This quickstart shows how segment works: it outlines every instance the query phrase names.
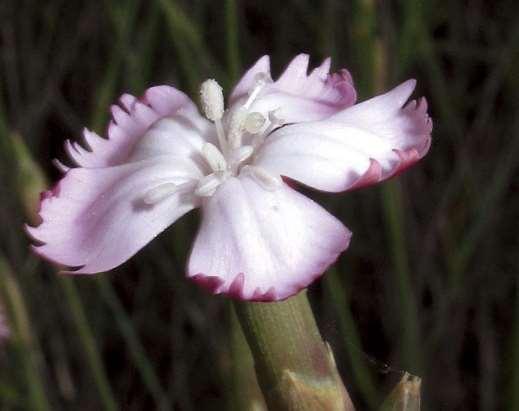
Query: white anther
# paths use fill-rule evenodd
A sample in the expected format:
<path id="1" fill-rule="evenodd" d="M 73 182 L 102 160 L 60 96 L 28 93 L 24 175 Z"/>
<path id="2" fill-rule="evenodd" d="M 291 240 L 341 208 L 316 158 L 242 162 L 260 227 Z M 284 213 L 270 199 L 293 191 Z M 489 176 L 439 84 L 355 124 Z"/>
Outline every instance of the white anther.
<path id="1" fill-rule="evenodd" d="M 222 88 L 214 79 L 208 79 L 202 83 L 200 90 L 201 100 L 202 107 L 205 115 L 209 120 L 216 121 L 221 119 L 223 115 L 224 111 L 224 100 Z"/>
<path id="2" fill-rule="evenodd" d="M 222 181 L 221 177 L 220 177 L 213 173 L 206 176 L 199 180 L 198 184 L 194 191 L 195 195 L 203 197 L 208 197 L 212 196 Z"/>
<path id="3" fill-rule="evenodd" d="M 224 171 L 227 167 L 227 163 L 224 156 L 216 146 L 210 143 L 206 142 L 202 147 L 201 152 L 204 158 L 207 162 L 213 171 Z"/>
<path id="4" fill-rule="evenodd" d="M 164 183 L 153 188 L 146 192 L 142 199 L 145 204 L 150 205 L 154 205 L 160 202 L 178 191 L 179 187 L 173 183 Z"/>
<path id="5" fill-rule="evenodd" d="M 237 166 L 241 163 L 247 160 L 253 154 L 254 150 L 253 146 L 248 145 L 244 145 L 234 150 L 231 154 L 230 162 L 234 165 Z"/>
<path id="6" fill-rule="evenodd" d="M 266 119 L 261 113 L 257 112 L 253 112 L 253 113 L 248 114 L 245 120 L 244 127 L 246 131 L 252 134 L 256 134 L 260 132 L 262 129 L 266 121 Z"/>
<path id="7" fill-rule="evenodd" d="M 268 127 L 262 133 L 254 137 L 253 144 L 256 148 L 257 147 L 262 144 L 267 136 L 276 128 L 284 124 L 285 124 L 285 120 L 280 116 L 280 108 L 268 112 L 269 123 Z"/>
<path id="8" fill-rule="evenodd" d="M 282 181 L 281 177 L 277 175 L 273 175 L 263 168 L 258 166 L 245 166 L 242 171 L 246 172 L 250 175 L 265 189 L 269 191 L 274 191 L 282 186 Z"/>

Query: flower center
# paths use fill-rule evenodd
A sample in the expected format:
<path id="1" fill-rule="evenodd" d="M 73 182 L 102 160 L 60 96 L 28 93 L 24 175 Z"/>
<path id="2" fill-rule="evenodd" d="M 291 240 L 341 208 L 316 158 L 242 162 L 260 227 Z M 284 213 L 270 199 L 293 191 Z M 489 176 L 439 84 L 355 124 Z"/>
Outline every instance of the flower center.
<path id="1" fill-rule="evenodd" d="M 208 79 L 201 86 L 200 92 L 203 111 L 206 117 L 215 124 L 218 141 L 217 145 L 207 142 L 202 148 L 201 153 L 212 172 L 199 180 L 194 194 L 205 197 L 213 195 L 219 185 L 232 176 L 236 176 L 242 172 L 250 173 L 259 183 L 267 189 L 274 189 L 280 186 L 281 180 L 279 176 L 272 175 L 267 171 L 261 168 L 247 164 L 255 152 L 262 144 L 269 133 L 276 127 L 280 126 L 283 122 L 274 111 L 269 112 L 267 119 L 262 113 L 249 111 L 251 107 L 266 85 L 273 80 L 265 73 L 258 73 L 255 79 L 255 83 L 249 93 L 245 103 L 228 112 L 224 122 L 224 100 L 222 88 L 214 79 Z"/>
<path id="2" fill-rule="evenodd" d="M 282 185 L 281 176 L 272 174 L 263 168 L 249 164 L 255 152 L 263 143 L 268 135 L 277 127 L 282 125 L 283 121 L 279 116 L 277 110 L 269 111 L 266 116 L 258 112 L 250 112 L 251 107 L 267 84 L 272 81 L 266 73 L 261 73 L 256 76 L 254 84 L 244 103 L 225 112 L 223 92 L 221 86 L 213 79 L 205 80 L 200 89 L 202 109 L 206 117 L 215 124 L 217 139 L 215 145 L 207 141 L 202 147 L 200 152 L 210 171 L 209 173 L 198 180 L 192 180 L 179 184 L 171 182 L 164 182 L 146 192 L 142 199 L 143 203 L 149 206 L 157 204 L 175 194 L 183 192 L 191 192 L 200 197 L 211 197 L 220 185 L 232 176 L 237 176 L 241 173 L 246 173 L 252 177 L 266 190 L 274 190 Z"/>

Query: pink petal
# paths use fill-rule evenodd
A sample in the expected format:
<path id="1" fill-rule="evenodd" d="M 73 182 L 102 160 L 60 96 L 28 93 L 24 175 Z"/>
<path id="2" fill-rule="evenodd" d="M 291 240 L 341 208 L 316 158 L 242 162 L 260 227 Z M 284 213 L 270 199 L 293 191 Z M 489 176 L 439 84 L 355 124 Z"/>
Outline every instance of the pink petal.
<path id="1" fill-rule="evenodd" d="M 189 196 L 181 193 L 171 195 L 153 206 L 145 204 L 143 198 L 149 190 L 165 182 L 179 184 L 200 178 L 201 174 L 197 166 L 188 159 L 166 156 L 147 160 L 123 165 L 104 168 L 78 168 L 68 171 L 54 189 L 43 194 L 40 210 L 42 222 L 38 227 L 27 227 L 29 234 L 36 240 L 45 244 L 33 247 L 37 253 L 53 262 L 71 267 L 81 267 L 73 273 L 94 273 L 109 270 L 123 263 L 171 224 L 195 206 L 194 200 Z"/>
<path id="2" fill-rule="evenodd" d="M 307 286 L 324 272 L 348 246 L 351 234 L 339 221 L 311 200 L 285 185 L 273 191 L 267 191 L 249 176 L 243 174 L 238 178 L 229 178 L 202 207 L 202 222 L 193 247 L 188 266 L 188 276 L 216 294 L 225 294 L 238 299 L 270 301 L 288 298 Z"/>
<path id="3" fill-rule="evenodd" d="M 255 164 L 276 173 L 293 179 L 320 190 L 335 192 L 348 190 L 375 183 L 391 177 L 407 168 L 423 157 L 430 148 L 432 123 L 427 113 L 427 105 L 425 99 L 413 101 L 402 107 L 414 89 L 415 81 L 408 81 L 385 94 L 346 109 L 325 120 L 291 125 L 282 128 L 271 134 L 256 156 Z"/>
<path id="4" fill-rule="evenodd" d="M 64 146 L 72 161 L 79 166 L 89 168 L 113 166 L 124 163 L 133 150 L 134 146 L 152 124 L 160 118 L 181 113 L 185 117 L 190 118 L 194 123 L 204 122 L 192 101 L 183 93 L 170 86 L 157 86 L 147 90 L 142 98 L 138 99 L 128 94 L 124 94 L 120 99 L 120 105 L 115 105 L 111 107 L 112 118 L 108 127 L 108 139 L 103 138 L 95 133 L 85 129 L 83 133 L 85 148 L 68 140 Z"/>
<path id="5" fill-rule="evenodd" d="M 331 62 L 329 58 L 325 59 L 321 65 L 308 73 L 309 56 L 305 54 L 300 54 L 293 59 L 281 75 L 278 80 L 265 87 L 261 95 L 252 106 L 250 111 L 257 111 L 265 114 L 273 110 L 279 109 L 279 115 L 288 123 L 319 120 L 330 116 L 347 107 L 351 106 L 356 101 L 356 95 L 351 76 L 347 70 L 341 70 L 337 73 L 329 74 Z M 254 79 L 257 74 L 262 72 L 270 74 L 270 68 L 268 56 L 264 56 L 245 74 L 232 93 L 230 100 L 232 104 L 239 104 L 245 100 L 249 91 L 254 87 L 255 83 Z"/>
<path id="6" fill-rule="evenodd" d="M 214 126 L 206 120 L 198 122 L 193 120 L 193 116 L 186 117 L 185 115 L 177 114 L 177 115 L 160 119 L 153 124 L 139 140 L 134 146 L 133 150 L 127 160 L 129 162 L 142 160 L 163 155 L 169 155 L 192 159 L 203 168 L 206 163 L 202 158 L 201 153 L 202 146 L 207 142 L 217 144 Z"/>

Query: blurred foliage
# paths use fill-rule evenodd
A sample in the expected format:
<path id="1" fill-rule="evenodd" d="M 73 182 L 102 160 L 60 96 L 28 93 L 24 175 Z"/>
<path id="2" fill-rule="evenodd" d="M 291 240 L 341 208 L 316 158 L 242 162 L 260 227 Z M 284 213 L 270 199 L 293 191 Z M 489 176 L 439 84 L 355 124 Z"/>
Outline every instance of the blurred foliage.
<path id="1" fill-rule="evenodd" d="M 262 54 L 271 54 L 275 74 L 299 51 L 311 53 L 314 63 L 331 54 L 335 68 L 349 67 L 364 98 L 414 76 L 418 81 L 418 94 L 427 96 L 435 126 L 433 146 L 427 158 L 403 176 L 382 186 L 337 196 L 311 193 L 355 232 L 352 245 L 322 281 L 311 287 L 310 294 L 322 331 L 336 351 L 336 360 L 359 410 L 375 409 L 405 370 L 422 377 L 422 410 L 519 410 L 519 222 L 519 5 L 513 0 L 450 2 L 446 1 L 290 0 L 285 2 L 240 0 L 211 1 L 163 0 L 62 1 L 4 0 L 0 4 L 0 225 L 4 227 L 0 242 L 0 288 L 16 334 L 0 354 L 0 410 L 140 410 L 144 409 L 219 410 L 234 396 L 230 395 L 237 358 L 231 351 L 227 301 L 207 294 L 183 278 L 183 268 L 196 225 L 196 214 L 184 218 L 130 261 L 111 273 L 70 279 L 56 276 L 57 269 L 31 255 L 22 226 L 31 216 L 29 200 L 44 177 L 53 182 L 59 175 L 50 165 L 53 158 L 65 159 L 62 142 L 88 126 L 103 133 L 110 105 L 123 91 L 139 95 L 151 84 L 170 83 L 196 96 L 198 85 L 207 77 L 217 78 L 228 90 L 241 71 Z"/>

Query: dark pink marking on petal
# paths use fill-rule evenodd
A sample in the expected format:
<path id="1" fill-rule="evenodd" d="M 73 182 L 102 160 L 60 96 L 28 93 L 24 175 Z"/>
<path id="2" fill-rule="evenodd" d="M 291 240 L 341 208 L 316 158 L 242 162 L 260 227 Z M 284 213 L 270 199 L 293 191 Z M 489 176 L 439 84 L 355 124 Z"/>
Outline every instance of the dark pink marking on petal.
<path id="1" fill-rule="evenodd" d="M 245 277 L 243 273 L 239 273 L 234 279 L 229 287 L 228 291 L 224 292 L 227 295 L 232 298 L 241 299 L 243 298 L 243 291 L 245 279 Z"/>
<path id="2" fill-rule="evenodd" d="M 41 210 L 42 203 L 46 200 L 47 200 L 54 197 L 59 197 L 61 190 L 61 184 L 62 180 L 60 180 L 54 184 L 55 185 L 48 190 L 40 192 L 40 200 L 39 209 Z"/>
<path id="3" fill-rule="evenodd" d="M 39 198 L 40 196 L 40 208 L 41 206 L 41 202 L 47 199 L 54 197 L 54 192 L 53 194 L 52 190 L 41 191 Z"/>
<path id="4" fill-rule="evenodd" d="M 382 177 L 382 168 L 379 162 L 374 159 L 370 159 L 370 165 L 364 174 L 360 176 L 358 180 L 349 187 L 348 190 L 352 190 L 362 188 L 376 183 L 380 181 Z"/>
<path id="5" fill-rule="evenodd" d="M 267 302 L 276 301 L 276 292 L 274 287 L 270 287 L 264 294 L 259 287 L 257 288 L 256 288 L 250 300 L 252 301 L 261 302 Z"/>
<path id="6" fill-rule="evenodd" d="M 396 149 L 392 151 L 399 156 L 400 160 L 398 165 L 390 174 L 388 178 L 393 177 L 398 175 L 410 167 L 415 163 L 421 158 L 418 152 L 414 147 L 412 149 L 404 151 Z"/>
<path id="7" fill-rule="evenodd" d="M 190 278 L 202 287 L 206 289 L 213 294 L 217 292 L 217 291 L 225 281 L 220 278 L 216 276 L 207 276 L 201 273 L 193 276 Z"/>
<path id="8" fill-rule="evenodd" d="M 425 141 L 422 147 L 418 147 L 417 149 L 420 159 L 424 157 L 428 152 L 431 146 L 432 140 L 431 136 L 429 135 L 427 139 Z M 432 124 L 432 122 L 430 118 L 428 121 L 431 122 L 431 126 Z"/>

